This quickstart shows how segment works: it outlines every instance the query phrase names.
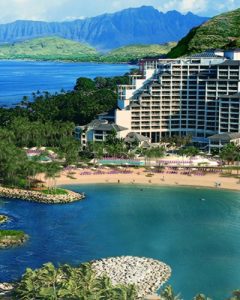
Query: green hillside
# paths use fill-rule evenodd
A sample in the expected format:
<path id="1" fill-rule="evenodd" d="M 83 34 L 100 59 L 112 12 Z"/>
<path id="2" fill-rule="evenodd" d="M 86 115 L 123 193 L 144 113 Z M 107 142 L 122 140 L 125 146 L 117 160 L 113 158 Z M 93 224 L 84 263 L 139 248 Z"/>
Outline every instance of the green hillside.
<path id="1" fill-rule="evenodd" d="M 169 43 L 161 45 L 159 44 L 147 45 L 130 45 L 115 49 L 108 53 L 104 56 L 102 58 L 103 61 L 108 62 L 127 62 L 138 59 L 146 57 L 154 57 L 162 55 L 168 53 L 172 47 L 173 48 L 176 44 L 177 43 L 175 43 Z"/>
<path id="2" fill-rule="evenodd" d="M 207 49 L 212 48 L 219 48 L 240 47 L 240 9 L 236 9 L 236 10 L 226 13 L 217 16 L 211 19 L 202 25 L 193 29 L 181 40 L 179 42 L 168 54 L 168 56 L 174 58 L 190 54 L 202 52 Z"/>
<path id="3" fill-rule="evenodd" d="M 0 59 L 22 59 L 45 60 L 57 60 L 80 61 L 112 62 L 113 63 L 134 61 L 140 58 L 149 57 L 153 57 L 168 53 L 172 47 L 176 45 L 176 43 L 170 43 L 162 45 L 131 45 L 115 49 L 105 54 L 100 53 L 95 49 L 89 45 L 58 37 L 44 37 L 11 44 L 0 45 Z"/>
<path id="4" fill-rule="evenodd" d="M 95 49 L 88 45 L 73 41 L 57 37 L 46 37 L 42 38 L 39 38 L 17 43 L 4 45 L 0 46 L 0 59 L 21 59 L 54 60 L 89 61 L 98 59 L 98 54 Z"/>

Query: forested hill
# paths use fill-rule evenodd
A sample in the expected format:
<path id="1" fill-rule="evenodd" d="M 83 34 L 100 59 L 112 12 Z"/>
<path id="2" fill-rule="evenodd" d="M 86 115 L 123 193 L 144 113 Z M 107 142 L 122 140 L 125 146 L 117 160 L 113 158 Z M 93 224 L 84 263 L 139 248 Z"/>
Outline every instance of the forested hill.
<path id="1" fill-rule="evenodd" d="M 9 43 L 31 39 L 38 37 L 53 36 L 57 36 L 76 41 L 88 44 L 100 50 L 107 50 L 131 44 L 161 44 L 173 41 L 178 41 L 194 27 L 206 22 L 207 18 L 198 16 L 191 13 L 184 15 L 176 11 L 170 11 L 166 13 L 159 12 L 158 10 L 150 6 L 143 6 L 138 8 L 130 8 L 111 14 L 106 14 L 91 18 L 69 22 L 50 22 L 28 21 L 18 21 L 8 24 L 4 24 L 0 25 L 0 43 Z"/>
<path id="2" fill-rule="evenodd" d="M 135 60 L 146 57 L 154 57 L 169 53 L 169 50 L 177 43 L 169 43 L 162 45 L 131 45 L 119 48 L 106 53 L 101 53 L 89 45 L 70 40 L 57 37 L 46 37 L 42 38 L 38 38 L 22 42 L 8 44 L 0 46 L 0 59 L 20 59 L 43 60 L 55 60 L 78 61 L 86 61 L 109 62 L 111 63 L 137 61 Z"/>
<path id="3" fill-rule="evenodd" d="M 18 43 L 13 43 L 8 45 L 4 45 L 0 46 L 0 59 L 22 59 L 55 60 L 69 60 L 88 61 L 97 60 L 99 57 L 99 53 L 92 47 L 86 44 L 82 44 L 78 42 L 73 41 L 57 37 L 44 37 Z"/>
<path id="4" fill-rule="evenodd" d="M 150 45 L 131 45 L 118 48 L 111 51 L 102 56 L 102 61 L 107 62 L 128 62 L 143 58 L 161 56 L 166 54 L 177 44 L 173 42 L 169 43 L 167 43 L 162 45 L 158 44 Z"/>
<path id="5" fill-rule="evenodd" d="M 211 19 L 202 25 L 198 27 L 193 29 L 169 52 L 168 56 L 174 58 L 190 54 L 203 52 L 205 50 L 211 48 L 222 48 L 224 49 L 234 47 L 240 47 L 240 8 L 235 10 L 227 13 L 221 14 Z"/>

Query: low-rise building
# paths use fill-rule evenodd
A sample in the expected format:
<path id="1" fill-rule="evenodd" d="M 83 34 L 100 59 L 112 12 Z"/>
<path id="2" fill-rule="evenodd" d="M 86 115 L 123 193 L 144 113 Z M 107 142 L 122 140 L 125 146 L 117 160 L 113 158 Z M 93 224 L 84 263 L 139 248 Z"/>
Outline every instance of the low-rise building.
<path id="1" fill-rule="evenodd" d="M 102 120 L 95 119 L 97 120 L 94 120 L 88 124 L 83 126 L 77 126 L 75 129 L 75 138 L 79 140 L 80 140 L 81 143 L 83 147 L 88 143 L 86 142 L 104 142 L 106 139 L 107 135 L 108 135 L 114 131 L 115 133 L 116 131 L 116 136 L 119 138 L 123 138 L 126 136 L 125 132 L 128 129 L 122 126 L 118 125 L 114 123 L 110 123 L 106 120 L 102 119 Z"/>
<path id="2" fill-rule="evenodd" d="M 221 134 L 216 134 L 208 138 L 209 140 L 209 149 L 210 151 L 214 149 L 220 149 L 225 145 L 231 143 L 233 143 L 240 146 L 240 133 L 219 133 Z"/>

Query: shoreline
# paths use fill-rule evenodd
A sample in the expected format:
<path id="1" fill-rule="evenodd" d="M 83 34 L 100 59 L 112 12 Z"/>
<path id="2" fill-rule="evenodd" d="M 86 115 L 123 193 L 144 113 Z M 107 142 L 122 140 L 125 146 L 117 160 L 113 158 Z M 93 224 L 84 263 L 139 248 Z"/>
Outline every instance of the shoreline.
<path id="1" fill-rule="evenodd" d="M 119 184 L 153 186 L 161 186 L 170 187 L 175 186 L 183 187 L 204 188 L 208 188 L 218 190 L 229 190 L 233 191 L 240 192 L 240 179 L 237 178 L 220 176 L 220 174 L 208 174 L 199 176 L 195 175 L 171 174 L 162 173 L 158 173 L 144 172 L 144 169 L 140 169 L 128 168 L 125 173 L 112 174 L 110 169 L 104 174 L 96 174 L 92 173 L 91 169 L 85 169 L 83 173 L 82 171 L 77 169 L 73 171 L 70 179 L 67 173 L 63 171 L 57 181 L 57 186 L 73 185 L 96 184 Z"/>
<path id="2" fill-rule="evenodd" d="M 130 181 L 129 183 L 121 183 L 118 185 L 126 186 L 130 186 L 134 185 L 135 186 L 148 188 L 153 187 L 157 187 L 170 188 L 174 187 L 185 188 L 200 189 L 215 190 L 219 190 L 236 192 L 240 193 L 240 190 L 238 189 L 224 188 L 219 188 L 207 186 L 193 185 L 186 185 L 180 184 L 182 185 L 176 184 L 177 185 L 169 184 L 147 184 L 149 183 L 143 184 L 135 182 L 133 185 Z M 62 184 L 58 184 L 58 187 L 62 187 L 72 185 L 70 186 L 85 185 L 117 185 L 119 184 L 116 182 L 102 182 L 96 183 L 92 182 L 88 183 L 72 182 L 74 183 Z"/>
<path id="3" fill-rule="evenodd" d="M 54 60 L 50 59 L 40 59 L 22 58 L 23 59 L 17 58 L 0 58 L 0 62 L 3 61 L 10 61 L 31 62 L 48 62 L 71 63 L 85 63 L 100 64 L 104 64 L 102 65 L 109 64 L 120 65 L 124 65 L 128 64 L 129 65 L 136 66 L 136 64 L 132 64 L 131 62 L 107 62 L 95 60 L 88 60 L 90 61 L 82 60 L 72 60 L 68 59 L 64 60 L 58 59 Z"/>
<path id="4" fill-rule="evenodd" d="M 45 194 L 41 192 L 32 190 L 27 190 L 15 188 L 12 188 L 0 187 L 0 197 L 3 197 L 11 199 L 19 199 L 27 201 L 42 203 L 47 204 L 62 204 L 71 203 L 77 201 L 82 200 L 86 197 L 84 193 L 78 193 L 65 189 L 67 193 L 65 194 Z"/>

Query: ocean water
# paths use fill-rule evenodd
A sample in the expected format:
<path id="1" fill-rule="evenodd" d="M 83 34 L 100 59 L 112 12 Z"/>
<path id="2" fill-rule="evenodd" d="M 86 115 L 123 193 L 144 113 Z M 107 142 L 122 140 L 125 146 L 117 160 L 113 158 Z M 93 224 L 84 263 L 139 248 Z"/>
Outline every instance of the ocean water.
<path id="1" fill-rule="evenodd" d="M 149 257 L 161 260 L 170 265 L 172 269 L 172 275 L 170 282 L 177 292 L 181 292 L 184 299 L 191 299 L 197 292 L 202 292 L 217 300 L 225 299 L 231 291 L 240 287 L 240 192 L 205 189 L 174 187 L 157 187 L 126 185 L 89 185 L 68 187 L 76 191 L 84 191 L 87 196 L 86 200 L 65 205 L 47 205 L 16 200 L 5 200 L 0 202 L 0 213 L 7 213 L 13 220 L 0 228 L 20 228 L 30 235 L 30 239 L 24 246 L 0 251 L 0 282 L 19 279 L 26 267 L 36 268 L 46 262 L 78 264 L 82 262 L 104 257 L 124 255 L 128 255 Z"/>
<path id="2" fill-rule="evenodd" d="M 126 64 L 108 64 L 86 63 L 49 62 L 23 61 L 0 61 L 0 106 L 7 105 L 7 106 L 21 102 L 23 96 L 31 96 L 33 92 L 41 91 L 58 92 L 63 88 L 65 90 L 72 90 L 75 84 L 77 78 L 82 77 L 94 78 L 98 76 L 104 76 L 106 77 L 122 75 L 134 67 Z"/>

